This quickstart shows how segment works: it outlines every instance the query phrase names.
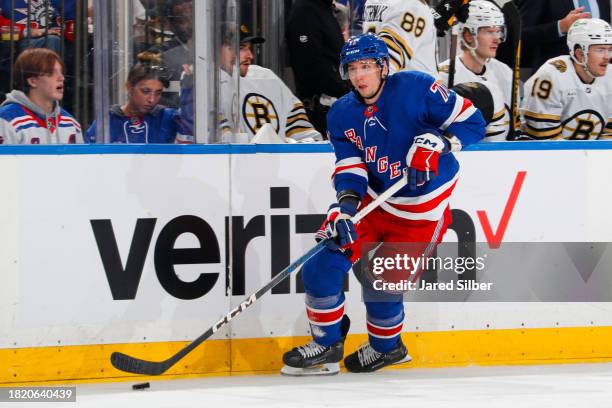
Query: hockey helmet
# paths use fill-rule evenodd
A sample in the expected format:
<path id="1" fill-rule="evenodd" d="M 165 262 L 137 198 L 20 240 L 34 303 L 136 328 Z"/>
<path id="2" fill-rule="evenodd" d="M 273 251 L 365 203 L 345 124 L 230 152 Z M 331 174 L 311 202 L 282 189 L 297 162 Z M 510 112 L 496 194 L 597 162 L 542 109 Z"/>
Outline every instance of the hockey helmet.
<path id="1" fill-rule="evenodd" d="M 349 63 L 366 59 L 374 59 L 382 68 L 386 62 L 387 66 L 389 62 L 389 55 L 387 47 L 383 40 L 375 34 L 371 33 L 367 33 L 349 38 L 345 43 L 342 48 L 340 56 L 340 74 L 343 80 L 348 80 L 348 65 Z"/>
<path id="2" fill-rule="evenodd" d="M 612 44 L 612 27 L 606 22 L 600 19 L 591 18 L 589 19 L 580 19 L 574 22 L 570 28 L 567 35 L 567 44 L 569 48 L 569 52 L 571 57 L 574 61 L 578 62 L 575 55 L 575 51 L 577 46 L 581 48 L 585 56 L 586 56 L 591 45 Z"/>
<path id="3" fill-rule="evenodd" d="M 460 27 L 460 32 L 463 32 L 464 28 L 469 30 L 472 35 L 476 38 L 479 29 L 483 27 L 501 27 L 500 41 L 503 42 L 505 40 L 506 34 L 504 14 L 496 5 L 489 1 L 483 0 L 472 0 L 469 4 L 468 18 Z M 461 42 L 468 48 L 477 48 L 477 44 L 473 47 L 467 44 L 463 40 L 463 36 L 461 36 Z"/>

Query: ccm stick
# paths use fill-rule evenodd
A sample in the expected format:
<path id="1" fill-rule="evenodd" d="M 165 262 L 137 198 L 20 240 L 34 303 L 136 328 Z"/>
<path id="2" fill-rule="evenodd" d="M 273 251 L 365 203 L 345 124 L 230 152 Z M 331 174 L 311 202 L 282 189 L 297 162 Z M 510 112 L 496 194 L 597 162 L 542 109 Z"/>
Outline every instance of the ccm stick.
<path id="1" fill-rule="evenodd" d="M 271 281 L 254 293 L 249 296 L 241 303 L 197 338 L 169 358 L 163 361 L 150 361 L 137 358 L 118 352 L 113 352 L 111 356 L 111 362 L 114 367 L 122 371 L 136 374 L 151 375 L 159 375 L 165 372 L 216 332 L 253 304 L 266 293 L 286 278 L 304 263 L 321 251 L 325 246 L 325 240 L 323 240 L 275 276 Z M 355 225 L 373 210 L 400 190 L 407 185 L 407 176 L 405 175 L 355 215 L 352 220 Z"/>

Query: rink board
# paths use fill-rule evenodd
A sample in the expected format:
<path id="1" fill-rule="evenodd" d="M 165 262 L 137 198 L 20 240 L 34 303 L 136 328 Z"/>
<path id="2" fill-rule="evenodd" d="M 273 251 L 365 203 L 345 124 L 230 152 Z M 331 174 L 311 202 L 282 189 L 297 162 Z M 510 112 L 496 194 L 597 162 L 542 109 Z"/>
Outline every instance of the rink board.
<path id="1" fill-rule="evenodd" d="M 274 268 L 285 259 L 296 259 L 314 244 L 306 226 L 324 212 L 334 196 L 329 179 L 333 165 L 333 154 L 320 147 L 311 152 L 271 153 L 218 147 L 174 153 L 163 150 L 113 154 L 117 151 L 83 152 L 52 150 L 0 155 L 1 189 L 4 194 L 0 204 L 0 265 L 3 279 L 0 298 L 0 383 L 120 378 L 126 375 L 112 368 L 107 357 L 116 349 L 151 359 L 163 359 L 209 327 L 243 299 L 244 295 L 227 296 L 226 282 L 232 275 L 246 296 L 268 282 Z M 488 242 L 478 212 L 484 212 L 496 234 L 504 214 L 508 222 L 504 234 L 497 237 L 504 242 L 612 242 L 612 218 L 608 214 L 612 189 L 608 181 L 612 168 L 612 150 L 531 150 L 469 151 L 458 154 L 463 171 L 451 205 L 467 213 L 474 224 L 477 242 Z M 579 361 L 600 361 L 612 358 L 612 303 L 409 303 L 406 308 L 405 339 L 418 366 Z M 294 275 L 287 286 L 261 300 L 168 373 L 172 375 L 205 375 L 278 370 L 281 353 L 308 337 L 303 300 Z M 365 339 L 364 310 L 357 281 L 350 277 L 346 308 L 353 321 L 349 350 Z M 522 173 L 524 177 L 513 210 L 509 213 L 508 200 Z M 229 265 L 228 254 L 238 254 L 244 266 Z M 228 248 L 230 234 L 235 245 Z"/>

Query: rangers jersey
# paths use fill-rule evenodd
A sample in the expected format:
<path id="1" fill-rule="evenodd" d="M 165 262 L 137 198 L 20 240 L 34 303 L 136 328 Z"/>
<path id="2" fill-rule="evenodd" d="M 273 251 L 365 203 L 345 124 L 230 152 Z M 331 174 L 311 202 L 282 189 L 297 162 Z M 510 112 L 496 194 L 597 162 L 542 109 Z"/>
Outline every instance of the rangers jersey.
<path id="1" fill-rule="evenodd" d="M 193 143 L 193 138 L 188 130 L 183 118 L 177 110 L 170 108 L 160 106 L 156 106 L 153 110 L 141 117 L 133 116 L 127 116 L 118 104 L 111 107 L 109 117 L 110 143 Z M 87 131 L 87 141 L 94 144 L 96 140 L 96 122 L 94 121 Z"/>
<path id="2" fill-rule="evenodd" d="M 75 118 L 57 104 L 51 114 L 47 115 L 36 105 L 30 101 L 22 91 L 13 90 L 7 97 L 0 110 L 0 144 L 68 144 L 83 143 L 81 127 Z"/>
<path id="3" fill-rule="evenodd" d="M 464 146 L 477 142 L 485 136 L 485 123 L 480 112 L 469 101 L 451 91 L 427 74 L 411 71 L 403 71 L 388 77 L 376 104 L 367 106 L 355 92 L 347 94 L 334 103 L 328 115 L 328 135 L 336 154 L 336 165 L 332 180 L 336 191 L 351 190 L 363 197 L 367 194 L 374 199 L 402 176 L 406 165 L 406 156 L 416 136 L 432 130 L 440 133 L 446 132 L 457 137 Z M 403 189 L 380 206 L 385 211 L 403 219 L 436 221 L 441 218 L 458 178 L 459 165 L 452 152 L 439 156 L 438 176 L 414 190 Z"/>
<path id="4" fill-rule="evenodd" d="M 454 83 L 476 82 L 485 84 L 490 91 L 493 98 L 494 110 L 494 114 L 491 122 L 487 127 L 486 141 L 501 141 L 506 140 L 510 129 L 510 112 L 512 89 L 512 70 L 504 63 L 495 59 L 490 59 L 485 65 L 484 69 L 481 73 L 477 74 L 473 72 L 465 66 L 461 59 L 461 55 L 456 57 Z M 439 65 L 439 77 L 443 84 L 448 85 L 449 69 L 450 62 L 447 60 Z"/>
<path id="5" fill-rule="evenodd" d="M 406 69 L 425 72 L 435 77 L 438 75 L 437 66 L 436 47 L 437 41 L 432 12 L 426 2 L 419 0 L 366 0 L 363 18 L 363 32 L 372 32 L 378 34 L 388 46 L 390 57 L 390 73 Z"/>
<path id="6" fill-rule="evenodd" d="M 603 77 L 597 77 L 592 84 L 584 84 L 576 72 L 570 56 L 564 55 L 549 60 L 524 84 L 524 96 L 521 108 L 521 112 L 523 116 L 523 131 L 529 136 L 535 139 L 566 139 L 579 140 L 605 138 L 612 138 L 612 105 L 610 101 L 612 97 L 612 73 L 609 68 Z"/>

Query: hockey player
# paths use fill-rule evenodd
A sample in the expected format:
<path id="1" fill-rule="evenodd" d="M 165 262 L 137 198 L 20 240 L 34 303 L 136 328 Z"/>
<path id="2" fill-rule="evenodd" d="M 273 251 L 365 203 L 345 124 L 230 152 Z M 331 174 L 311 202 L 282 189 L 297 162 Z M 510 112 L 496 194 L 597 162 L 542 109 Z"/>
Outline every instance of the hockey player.
<path id="1" fill-rule="evenodd" d="M 9 93 L 0 110 L 0 144 L 65 144 L 84 143 L 80 125 L 70 114 L 59 106 L 64 94 L 64 65 L 58 54 L 48 49 L 40 48 L 31 48 L 22 52 L 14 63 L 14 89 Z"/>
<path id="2" fill-rule="evenodd" d="M 326 242 L 328 246 L 304 264 L 302 274 L 306 295 L 306 307 L 313 340 L 284 354 L 283 375 L 335 374 L 339 369 L 338 363 L 343 357 L 343 343 L 348 331 L 349 321 L 344 314 L 343 282 L 346 274 L 360 257 L 362 244 L 380 242 L 417 242 L 422 251 L 411 256 L 427 256 L 441 239 L 450 222 L 449 198 L 457 182 L 459 165 L 452 153 L 484 138 L 485 124 L 479 111 L 467 100 L 448 90 L 429 75 L 412 71 L 403 71 L 389 76 L 389 54 L 385 43 L 376 35 L 368 33 L 347 40 L 342 50 L 340 71 L 343 78 L 350 80 L 353 90 L 339 99 L 328 114 L 329 136 L 337 159 L 332 183 L 337 191 L 337 203 L 331 206 L 318 237 L 336 237 Z M 350 372 L 372 372 L 388 365 L 411 360 L 400 337 L 404 316 L 402 296 L 389 294 L 379 301 L 365 297 L 369 341 L 343 361 Z M 357 211 L 405 175 L 406 169 L 409 184 L 354 226 L 350 219 Z M 372 289 L 362 280 L 364 292 L 371 294 Z"/>
<path id="3" fill-rule="evenodd" d="M 313 126 L 309 120 L 302 103 L 272 70 L 253 64 L 253 45 L 264 39 L 259 37 L 244 36 L 241 40 L 239 53 L 240 73 L 240 101 L 241 131 L 247 133 L 250 141 L 264 123 L 270 123 L 281 138 L 287 138 L 292 142 L 320 141 L 324 138 Z"/>
<path id="4" fill-rule="evenodd" d="M 436 33 L 432 11 L 425 1 L 419 0 L 367 0 L 364 7 L 363 24 L 363 32 L 371 32 L 379 35 L 388 46 L 390 58 L 390 72 L 393 73 L 405 69 L 425 72 L 435 77 L 438 75 L 437 64 Z"/>
<path id="5" fill-rule="evenodd" d="M 485 84 L 493 95 L 494 113 L 491 123 L 488 124 L 486 140 L 492 141 L 506 140 L 510 129 L 510 112 L 512 89 L 512 70 L 505 64 L 495 58 L 498 47 L 505 37 L 504 15 L 495 4 L 485 0 L 472 0 L 469 4 L 469 13 L 466 22 L 460 25 L 460 43 L 462 52 L 456 57 L 454 83 L 477 82 Z M 448 85 L 450 60 L 448 60 L 439 65 L 441 83 Z"/>
<path id="6" fill-rule="evenodd" d="M 582 140 L 587 139 L 610 138 L 612 134 L 612 74 L 608 68 L 612 50 L 612 29 L 608 23 L 599 19 L 580 19 L 573 23 L 568 32 L 567 39 L 570 54 L 548 60 L 525 84 L 522 111 L 524 123 L 523 132 L 534 139 L 573 139 Z"/>
<path id="7" fill-rule="evenodd" d="M 192 143 L 193 139 L 190 130 L 179 112 L 175 109 L 159 105 L 163 90 L 167 86 L 168 82 L 166 70 L 159 66 L 147 64 L 137 63 L 129 72 L 126 84 L 128 99 L 124 105 L 115 105 L 111 107 L 109 115 L 110 121 L 110 143 Z M 87 131 L 87 140 L 93 144 L 96 140 L 96 121 L 94 121 Z"/>

